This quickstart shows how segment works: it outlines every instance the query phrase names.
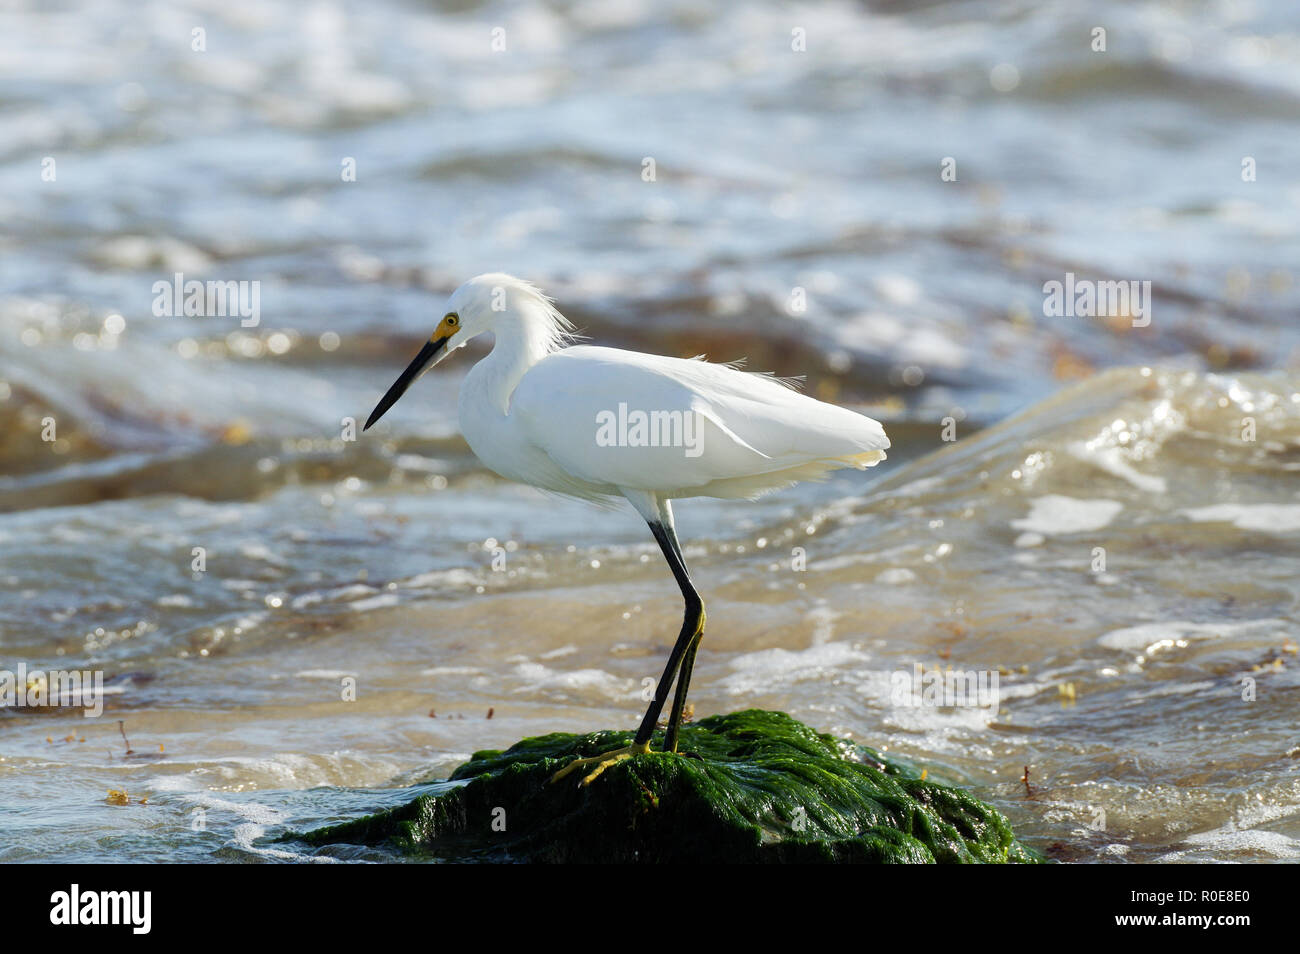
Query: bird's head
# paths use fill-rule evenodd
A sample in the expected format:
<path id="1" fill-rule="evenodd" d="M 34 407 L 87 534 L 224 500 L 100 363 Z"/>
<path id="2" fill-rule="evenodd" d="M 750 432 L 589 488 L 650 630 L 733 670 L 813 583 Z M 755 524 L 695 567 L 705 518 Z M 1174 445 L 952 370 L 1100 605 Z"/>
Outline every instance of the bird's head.
<path id="1" fill-rule="evenodd" d="M 570 326 L 540 291 L 530 283 L 503 273 L 488 273 L 470 279 L 453 292 L 442 310 L 442 317 L 428 341 L 383 397 L 368 419 L 363 430 L 377 422 L 382 416 L 422 374 L 479 335 L 496 329 L 501 322 L 510 317 L 537 315 L 541 321 L 535 326 L 557 341 L 565 335 Z"/>

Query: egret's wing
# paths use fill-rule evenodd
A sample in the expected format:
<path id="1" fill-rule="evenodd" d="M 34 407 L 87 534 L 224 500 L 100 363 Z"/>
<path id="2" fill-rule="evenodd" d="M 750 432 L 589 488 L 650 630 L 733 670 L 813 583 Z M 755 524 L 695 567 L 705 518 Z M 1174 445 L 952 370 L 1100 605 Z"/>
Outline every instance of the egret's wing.
<path id="1" fill-rule="evenodd" d="M 810 399 L 770 378 L 719 365 L 604 348 L 574 347 L 551 354 L 528 370 L 512 395 L 510 409 L 530 441 L 570 474 L 596 484 L 664 492 L 707 492 L 700 489 L 740 480 L 745 496 L 791 479 L 750 480 L 783 473 L 817 462 L 821 472 L 834 466 L 866 466 L 883 458 L 888 442 L 880 425 L 867 417 Z M 810 471 L 794 478 L 818 475 Z"/>
<path id="2" fill-rule="evenodd" d="M 881 425 L 872 418 L 814 399 L 792 388 L 787 381 L 765 374 L 743 372 L 730 366 L 698 360 L 684 360 L 651 356 L 665 374 L 670 374 L 697 393 L 706 396 L 715 411 L 737 435 L 774 460 L 790 463 L 815 459 L 850 457 L 881 451 L 872 463 L 884 458 L 883 452 L 891 445 Z"/>

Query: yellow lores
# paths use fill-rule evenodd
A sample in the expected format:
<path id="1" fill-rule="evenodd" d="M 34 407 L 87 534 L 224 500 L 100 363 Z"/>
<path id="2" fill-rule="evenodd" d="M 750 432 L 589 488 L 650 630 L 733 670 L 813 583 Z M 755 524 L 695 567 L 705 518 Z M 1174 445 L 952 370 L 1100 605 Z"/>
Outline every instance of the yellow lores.
<path id="1" fill-rule="evenodd" d="M 436 344 L 449 338 L 459 329 L 459 316 L 453 312 L 447 314 L 442 320 L 433 334 L 430 339 L 430 344 Z"/>
<path id="2" fill-rule="evenodd" d="M 889 441 L 878 421 L 802 395 L 777 379 L 723 365 L 575 344 L 571 325 L 541 292 L 527 282 L 499 273 L 478 276 L 456 289 L 434 334 L 376 406 L 365 427 L 377 422 L 419 376 L 481 333 L 493 332 L 495 347 L 466 376 L 459 399 L 459 422 L 466 441 L 484 464 L 504 477 L 582 499 L 600 501 L 624 498 L 646 520 L 684 596 L 684 622 L 631 746 L 576 761 L 555 774 L 553 782 L 587 767 L 584 786 L 621 760 L 646 753 L 673 682 L 677 688 L 663 740 L 664 751 L 675 752 L 695 657 L 705 627 L 704 603 L 691 581 L 674 527 L 672 499 L 701 496 L 744 500 L 843 468 L 863 469 L 884 460 Z M 625 407 L 645 413 L 650 420 L 699 422 L 689 440 L 599 440 L 599 426 Z"/>

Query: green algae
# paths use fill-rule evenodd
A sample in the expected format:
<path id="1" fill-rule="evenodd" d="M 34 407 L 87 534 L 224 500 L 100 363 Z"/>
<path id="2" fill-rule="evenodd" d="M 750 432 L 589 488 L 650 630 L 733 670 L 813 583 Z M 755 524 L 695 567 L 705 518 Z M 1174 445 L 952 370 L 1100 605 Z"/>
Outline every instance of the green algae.
<path id="1" fill-rule="evenodd" d="M 450 777 L 466 784 L 417 797 L 406 805 L 314 832 L 285 837 L 313 845 L 364 845 L 389 847 L 404 855 L 447 861 L 520 862 L 720 862 L 1035 863 L 1043 857 L 1016 841 L 1006 817 L 965 791 L 923 779 L 865 747 L 818 733 L 781 712 L 750 710 L 705 719 L 682 728 L 678 754 L 651 753 L 616 763 L 586 787 L 578 785 L 579 773 L 552 784 L 549 776 L 576 756 L 588 756 L 629 744 L 633 733 L 605 731 L 582 736 L 558 733 L 523 740 L 505 751 L 479 751 Z"/>

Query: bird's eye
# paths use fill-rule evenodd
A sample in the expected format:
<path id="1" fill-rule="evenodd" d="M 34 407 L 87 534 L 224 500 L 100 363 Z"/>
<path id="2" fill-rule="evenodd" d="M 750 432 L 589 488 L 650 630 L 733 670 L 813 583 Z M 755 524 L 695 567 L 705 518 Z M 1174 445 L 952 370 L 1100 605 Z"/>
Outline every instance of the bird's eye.
<path id="1" fill-rule="evenodd" d="M 449 313 L 444 320 L 451 327 L 456 327 L 459 321 L 458 316 L 454 313 Z"/>

